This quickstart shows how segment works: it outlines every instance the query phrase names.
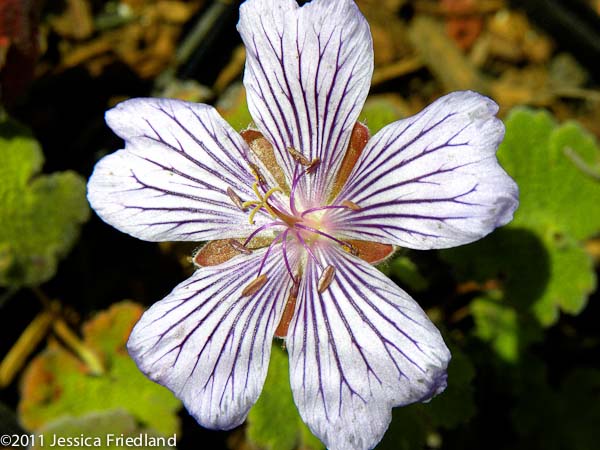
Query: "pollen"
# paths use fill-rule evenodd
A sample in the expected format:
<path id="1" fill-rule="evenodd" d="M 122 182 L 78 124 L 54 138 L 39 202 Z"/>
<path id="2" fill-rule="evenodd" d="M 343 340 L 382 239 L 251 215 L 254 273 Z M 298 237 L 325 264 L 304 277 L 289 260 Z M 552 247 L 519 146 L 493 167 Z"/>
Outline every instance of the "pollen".
<path id="1" fill-rule="evenodd" d="M 309 164 L 307 168 L 306 169 L 306 173 L 309 174 L 313 172 L 318 166 L 320 163 L 320 158 L 314 158 Z"/>
<path id="2" fill-rule="evenodd" d="M 267 274 L 262 274 L 248 284 L 242 291 L 241 296 L 251 296 L 257 292 L 266 284 L 267 280 Z"/>
<path id="3" fill-rule="evenodd" d="M 311 161 L 305 156 L 300 152 L 292 147 L 288 147 L 287 150 L 289 152 L 293 159 L 299 163 L 304 166 L 309 166 L 311 165 Z"/>

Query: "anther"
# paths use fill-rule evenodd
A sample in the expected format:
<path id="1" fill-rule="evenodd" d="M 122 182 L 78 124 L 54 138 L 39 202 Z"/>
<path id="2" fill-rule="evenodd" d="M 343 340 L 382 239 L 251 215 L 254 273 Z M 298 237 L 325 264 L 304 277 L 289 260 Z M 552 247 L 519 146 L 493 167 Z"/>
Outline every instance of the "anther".
<path id="1" fill-rule="evenodd" d="M 321 276 L 318 281 L 318 292 L 323 293 L 330 285 L 333 279 L 335 273 L 335 269 L 332 265 L 328 265 L 323 272 Z"/>
<path id="2" fill-rule="evenodd" d="M 309 164 L 305 171 L 308 174 L 312 173 L 318 166 L 320 163 L 320 159 L 318 158 L 314 158 Z"/>
<path id="3" fill-rule="evenodd" d="M 299 284 L 300 279 L 299 275 L 296 275 L 294 279 L 294 282 L 290 292 L 290 296 L 297 298 L 299 291 L 300 282 Z"/>
<path id="4" fill-rule="evenodd" d="M 311 165 L 311 161 L 307 158 L 300 152 L 292 147 L 288 147 L 287 150 L 295 161 L 296 161 L 302 165 L 306 166 L 310 166 Z"/>
<path id="5" fill-rule="evenodd" d="M 234 239 L 230 239 L 229 238 L 228 243 L 231 247 L 237 251 L 242 253 L 248 255 L 252 253 L 252 251 L 238 241 Z"/>
<path id="6" fill-rule="evenodd" d="M 345 200 L 341 202 L 341 205 L 346 207 L 354 211 L 357 211 L 361 209 L 361 207 L 357 205 L 357 204 L 353 202 L 348 200 Z"/>
<path id="7" fill-rule="evenodd" d="M 249 296 L 255 294 L 259 290 L 266 284 L 267 280 L 267 274 L 262 274 L 248 284 L 243 290 L 241 294 L 243 296 Z"/>
<path id="8" fill-rule="evenodd" d="M 228 186 L 226 191 L 229 197 L 235 206 L 239 208 L 240 210 L 245 211 L 246 209 L 243 204 L 242 201 L 235 191 L 230 187 L 229 188 Z"/>
<path id="9" fill-rule="evenodd" d="M 255 163 L 249 162 L 249 165 L 252 171 L 254 176 L 256 179 L 260 184 L 264 184 L 266 183 L 265 179 L 261 173 L 259 168 Z"/>

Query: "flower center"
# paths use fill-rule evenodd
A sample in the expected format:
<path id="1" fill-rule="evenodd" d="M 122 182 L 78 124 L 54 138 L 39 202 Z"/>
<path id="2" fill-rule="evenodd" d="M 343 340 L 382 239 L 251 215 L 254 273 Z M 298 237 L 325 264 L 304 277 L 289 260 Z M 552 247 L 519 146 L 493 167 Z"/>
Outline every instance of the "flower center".
<path id="1" fill-rule="evenodd" d="M 327 214 L 329 210 L 340 208 L 354 210 L 360 209 L 356 204 L 346 201 L 338 205 L 313 206 L 308 208 L 298 204 L 296 196 L 302 177 L 313 175 L 319 168 L 320 161 L 316 159 L 310 160 L 300 151 L 290 147 L 288 151 L 296 163 L 288 199 L 283 195 L 276 196 L 275 194 L 285 194 L 284 189 L 279 186 L 269 187 L 265 178 L 256 165 L 251 164 L 251 170 L 256 180 L 251 187 L 257 199 L 242 201 L 232 188 L 228 188 L 227 192 L 233 203 L 243 211 L 249 211 L 248 220 L 252 225 L 257 213 L 261 211 L 266 212 L 274 220 L 259 227 L 242 243 L 231 239 L 230 244 L 235 250 L 245 253 L 250 251 L 248 244 L 260 233 L 270 228 L 279 228 L 279 231 L 270 243 L 258 269 L 257 277 L 244 290 L 242 295 L 251 295 L 258 291 L 267 281 L 267 275 L 262 273 L 266 260 L 275 245 L 281 245 L 283 258 L 288 274 L 296 287 L 300 280 L 302 267 L 292 267 L 288 257 L 288 249 L 290 245 L 295 245 L 304 250 L 307 258 L 312 258 L 322 271 L 318 286 L 319 292 L 324 292 L 330 285 L 335 273 L 335 268 L 331 265 L 324 267 L 314 254 L 313 249 L 320 242 L 331 242 L 356 255 L 358 251 L 352 244 L 339 239 L 328 232 Z"/>

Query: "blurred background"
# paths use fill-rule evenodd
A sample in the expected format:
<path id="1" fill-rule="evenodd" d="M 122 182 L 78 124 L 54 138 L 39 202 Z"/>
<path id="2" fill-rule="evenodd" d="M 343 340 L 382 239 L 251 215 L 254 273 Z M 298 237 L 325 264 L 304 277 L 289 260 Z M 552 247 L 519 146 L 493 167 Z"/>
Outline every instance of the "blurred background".
<path id="1" fill-rule="evenodd" d="M 238 131 L 251 124 L 241 83 L 245 53 L 236 29 L 239 2 L 206 0 L 0 0 L 0 434 L 85 435 L 174 436 L 179 449 L 322 449 L 298 417 L 289 389 L 287 361 L 280 344 L 275 344 L 266 389 L 244 425 L 227 433 L 201 429 L 167 390 L 143 378 L 125 352 L 128 332 L 146 307 L 160 299 L 194 270 L 189 257 L 200 244 L 146 243 L 121 233 L 97 219 L 85 200 L 85 183 L 98 159 L 123 145 L 104 123 L 104 112 L 125 98 L 144 96 L 171 97 L 214 104 Z M 429 403 L 394 410 L 394 420 L 378 449 L 460 449 L 595 450 L 600 440 L 600 311 L 597 282 L 600 245 L 600 0 L 358 0 L 372 30 L 376 62 L 370 97 L 361 116 L 373 133 L 392 120 L 410 116 L 446 92 L 471 88 L 495 99 L 508 131 L 497 156 L 521 188 L 521 206 L 512 223 L 475 244 L 451 250 L 416 252 L 402 249 L 379 268 L 415 297 L 441 330 L 453 353 L 447 391 Z M 36 447 L 35 442 L 26 438 L 17 444 Z"/>

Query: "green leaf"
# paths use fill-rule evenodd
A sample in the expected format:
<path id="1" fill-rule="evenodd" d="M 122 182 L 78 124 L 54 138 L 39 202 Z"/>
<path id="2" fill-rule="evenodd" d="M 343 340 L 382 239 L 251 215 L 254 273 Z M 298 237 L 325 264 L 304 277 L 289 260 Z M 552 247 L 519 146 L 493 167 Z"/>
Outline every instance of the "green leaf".
<path id="1" fill-rule="evenodd" d="M 532 343 L 541 340 L 541 330 L 528 316 L 524 316 L 512 306 L 498 298 L 492 298 L 488 297 L 475 298 L 470 304 L 470 308 L 475 324 L 476 335 L 481 339 L 490 343 L 497 354 L 505 361 L 509 363 L 516 363 L 525 349 Z"/>
<path id="2" fill-rule="evenodd" d="M 581 168 L 582 162 L 591 167 L 600 160 L 600 150 L 592 137 L 574 122 L 558 126 L 548 113 L 519 109 L 510 114 L 506 122 L 506 135 L 498 153 L 501 164 L 516 181 L 520 189 L 520 205 L 511 224 L 478 243 L 458 249 L 442 251 L 442 257 L 454 265 L 461 279 L 483 281 L 495 279 L 501 282 L 505 300 L 520 310 L 529 309 L 543 326 L 554 325 L 561 311 L 571 314 L 579 314 L 585 306 L 589 295 L 596 287 L 596 279 L 591 258 L 584 250 L 582 241 L 600 231 L 600 183 Z"/>
<path id="3" fill-rule="evenodd" d="M 80 225 L 89 218 L 89 209 L 86 199 L 85 181 L 76 173 L 69 171 L 45 175 L 38 175 L 43 165 L 43 155 L 39 145 L 28 130 L 7 119 L 0 119 L 0 203 L 0 286 L 10 286 L 14 287 L 38 285 L 53 277 L 59 260 L 68 253 L 78 236 Z"/>
<path id="4" fill-rule="evenodd" d="M 168 437 L 179 430 L 179 420 L 176 413 L 181 403 L 165 388 L 147 379 L 138 369 L 126 350 L 125 345 L 132 328 L 143 312 L 142 306 L 129 302 L 113 304 L 110 309 L 97 315 L 83 327 L 84 345 L 101 359 L 106 370 L 103 375 L 92 375 L 87 367 L 73 354 L 57 344 L 51 346 L 33 360 L 26 369 L 21 387 L 21 397 L 19 405 L 19 414 L 21 422 L 32 431 L 63 416 L 79 417 L 90 412 L 112 410 L 118 408 L 124 409 L 145 427 L 151 428 Z"/>
<path id="5" fill-rule="evenodd" d="M 365 123 L 369 129 L 372 136 L 387 125 L 408 115 L 405 105 L 401 101 L 399 97 L 392 95 L 374 95 L 369 96 L 360 115 L 360 121 Z"/>
<path id="6" fill-rule="evenodd" d="M 323 445 L 308 429 L 300 417 L 293 399 L 289 382 L 288 359 L 287 353 L 275 345 L 272 350 L 268 374 L 261 396 L 250 412 L 248 418 L 247 435 L 249 440 L 260 448 L 272 450 L 291 450 L 298 447 L 305 449 L 322 449 Z"/>
<path id="7" fill-rule="evenodd" d="M 407 286 L 412 290 L 417 292 L 426 290 L 429 286 L 429 282 L 421 273 L 418 267 L 411 259 L 406 256 L 398 256 L 379 265 L 378 268 L 385 274 L 395 280 L 397 280 L 400 286 Z"/>
<path id="8" fill-rule="evenodd" d="M 581 170 L 573 158 L 591 164 L 600 161 L 600 150 L 592 136 L 574 122 L 558 126 L 547 112 L 536 112 L 528 110 L 517 110 L 510 115 L 506 122 L 507 130 L 506 137 L 499 151 L 499 159 L 519 185 L 521 192 L 521 204 L 512 226 L 526 227 L 536 232 L 544 243 L 550 256 L 550 276 L 548 285 L 544 293 L 535 304 L 534 311 L 542 324 L 551 325 L 557 320 L 559 308 L 566 313 L 578 314 L 584 307 L 596 283 L 591 258 L 586 255 L 581 245 L 581 241 L 600 231 L 600 183 Z"/>
<path id="9" fill-rule="evenodd" d="M 175 448 L 176 435 L 166 437 L 150 429 L 140 428 L 134 417 L 124 410 L 119 409 L 99 412 L 89 413 L 79 417 L 64 416 L 43 426 L 36 434 L 35 445 L 30 448 L 34 450 L 39 450 L 53 446 L 57 448 L 66 447 L 109 449 L 129 449 L 133 447 L 137 449 L 153 449 L 166 450 Z M 64 438 L 63 443 L 55 442 L 55 438 Z M 128 437 L 132 443 L 128 446 L 125 441 Z"/>
<path id="10" fill-rule="evenodd" d="M 220 97 L 217 105 L 217 109 L 222 116 L 234 129 L 239 131 L 244 130 L 253 125 L 253 119 L 249 111 L 247 103 L 246 92 L 243 85 L 239 84 L 231 87 Z"/>

